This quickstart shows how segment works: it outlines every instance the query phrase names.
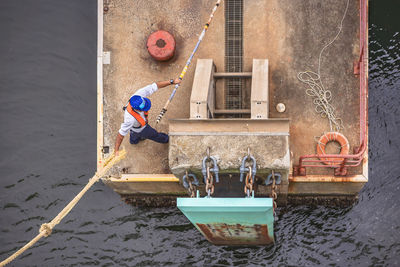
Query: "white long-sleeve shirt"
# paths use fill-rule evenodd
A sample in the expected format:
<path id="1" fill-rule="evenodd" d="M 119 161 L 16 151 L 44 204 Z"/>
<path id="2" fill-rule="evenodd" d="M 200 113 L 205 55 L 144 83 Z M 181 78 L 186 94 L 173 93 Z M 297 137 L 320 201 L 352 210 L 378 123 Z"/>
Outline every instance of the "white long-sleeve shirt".
<path id="1" fill-rule="evenodd" d="M 145 126 L 141 127 L 140 123 L 126 110 L 124 112 L 124 120 L 120 127 L 119 132 L 122 136 L 124 136 L 129 133 L 130 129 L 131 130 L 135 132 L 141 132 L 144 128 Z M 146 86 L 138 90 L 131 96 L 136 95 L 143 97 L 148 97 L 154 93 L 158 90 L 157 84 L 156 83 L 152 83 L 152 84 Z M 140 111 L 136 110 L 145 121 L 146 121 L 146 119 L 143 111 Z"/>

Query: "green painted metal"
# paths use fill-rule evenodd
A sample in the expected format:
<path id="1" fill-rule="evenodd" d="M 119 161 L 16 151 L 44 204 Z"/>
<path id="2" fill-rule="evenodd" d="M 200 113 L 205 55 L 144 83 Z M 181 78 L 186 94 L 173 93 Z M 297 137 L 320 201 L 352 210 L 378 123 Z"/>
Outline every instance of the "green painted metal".
<path id="1" fill-rule="evenodd" d="M 219 245 L 264 245 L 274 242 L 273 229 L 274 218 L 273 213 L 273 202 L 271 198 L 177 198 L 177 206 L 192 223 L 211 243 Z"/>

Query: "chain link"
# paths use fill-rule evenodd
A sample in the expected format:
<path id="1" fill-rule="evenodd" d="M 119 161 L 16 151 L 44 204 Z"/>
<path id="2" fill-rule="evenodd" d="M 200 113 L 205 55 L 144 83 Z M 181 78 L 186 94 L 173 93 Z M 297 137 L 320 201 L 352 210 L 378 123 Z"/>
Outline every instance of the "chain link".
<path id="1" fill-rule="evenodd" d="M 246 177 L 245 180 L 244 193 L 248 196 L 246 197 L 250 197 L 250 194 L 253 190 L 253 183 L 252 174 L 252 170 L 253 169 L 249 168 L 249 172 L 248 172 Z"/>
<path id="2" fill-rule="evenodd" d="M 277 197 L 276 189 L 277 190 L 275 175 L 274 171 L 272 169 L 272 180 L 271 193 L 271 197 L 273 200 L 273 210 L 274 218 L 277 218 L 276 215 L 277 201 L 276 203 Z"/>
<path id="3" fill-rule="evenodd" d="M 211 196 L 214 192 L 213 176 L 212 175 L 210 171 L 210 167 L 208 165 L 207 167 L 207 173 L 206 184 L 205 189 L 207 193 L 207 197 L 211 197 Z"/>
<path id="4" fill-rule="evenodd" d="M 195 198 L 196 197 L 196 193 L 197 187 L 194 185 L 193 185 L 188 173 L 188 171 L 186 171 L 186 175 L 188 184 L 189 185 L 188 190 L 189 195 L 191 198 Z"/>

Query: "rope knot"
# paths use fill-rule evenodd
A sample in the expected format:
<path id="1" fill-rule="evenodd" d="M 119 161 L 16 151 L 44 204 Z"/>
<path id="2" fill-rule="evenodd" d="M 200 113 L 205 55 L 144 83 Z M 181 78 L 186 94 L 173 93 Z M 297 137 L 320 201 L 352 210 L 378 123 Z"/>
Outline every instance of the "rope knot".
<path id="1" fill-rule="evenodd" d="M 45 232 L 45 237 L 48 237 L 52 232 L 52 230 L 53 226 L 49 223 L 45 223 L 41 225 L 39 232 Z"/>

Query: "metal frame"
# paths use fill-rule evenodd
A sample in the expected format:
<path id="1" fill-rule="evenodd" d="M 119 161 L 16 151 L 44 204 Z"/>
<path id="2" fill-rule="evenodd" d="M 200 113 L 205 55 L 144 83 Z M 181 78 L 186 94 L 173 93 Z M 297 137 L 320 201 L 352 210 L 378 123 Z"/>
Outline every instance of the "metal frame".
<path id="1" fill-rule="evenodd" d="M 243 70 L 243 0 L 227 0 L 225 3 L 225 72 L 242 72 Z M 225 109 L 242 109 L 244 81 L 243 78 L 235 77 L 226 77 L 225 82 Z"/>
<path id="2" fill-rule="evenodd" d="M 299 158 L 299 166 L 294 166 L 293 175 L 306 175 L 306 167 L 333 168 L 337 168 L 336 175 L 347 175 L 347 167 L 357 167 L 364 161 L 363 175 L 367 180 L 367 174 L 366 176 L 368 161 L 368 155 L 364 155 L 367 150 L 368 142 L 368 115 L 367 111 L 368 105 L 367 101 L 368 97 L 368 12 L 368 4 L 367 0 L 360 0 L 360 55 L 358 60 L 360 85 L 360 145 L 354 152 L 354 154 L 345 155 L 331 154 L 320 154 L 304 155 Z M 322 163 L 325 162 L 336 163 L 332 165 L 326 165 Z M 319 159 L 324 157 L 324 160 Z M 339 159 L 344 158 L 344 161 Z"/>

